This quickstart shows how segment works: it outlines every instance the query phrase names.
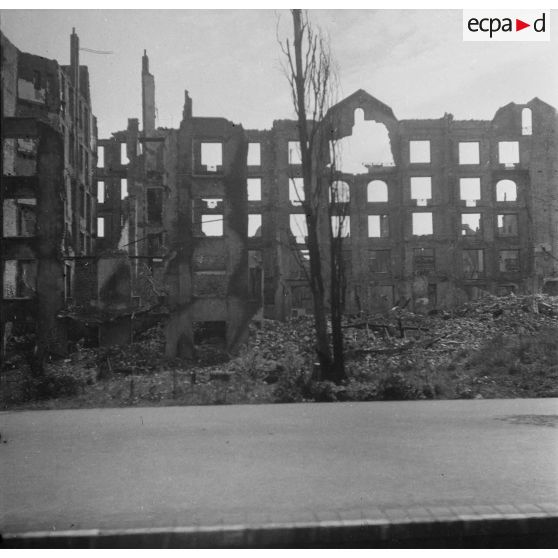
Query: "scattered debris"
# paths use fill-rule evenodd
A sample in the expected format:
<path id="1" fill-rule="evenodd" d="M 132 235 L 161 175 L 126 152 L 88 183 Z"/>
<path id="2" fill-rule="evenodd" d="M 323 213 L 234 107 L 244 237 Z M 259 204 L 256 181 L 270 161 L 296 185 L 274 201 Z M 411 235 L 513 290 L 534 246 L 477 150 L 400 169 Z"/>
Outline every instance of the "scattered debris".
<path id="1" fill-rule="evenodd" d="M 46 370 L 56 381 L 49 382 L 45 393 L 51 394 L 55 386 L 66 386 L 66 393 L 74 393 L 77 381 L 82 387 L 80 401 L 87 407 L 87 397 L 93 398 L 89 406 L 169 403 L 190 404 L 321 400 L 520 397 L 558 396 L 558 297 L 545 295 L 496 297 L 488 295 L 451 311 L 440 310 L 424 315 L 413 313 L 404 308 L 394 308 L 388 314 L 348 316 L 343 323 L 348 381 L 342 386 L 316 381 L 313 320 L 311 316 L 301 316 L 286 323 L 270 320 L 251 326 L 249 344 L 233 359 L 218 345 L 203 344 L 197 347 L 197 361 L 167 360 L 164 355 L 164 332 L 160 324 L 140 334 L 129 346 L 112 346 L 90 349 L 81 347 L 67 359 L 49 363 Z M 6 368 L 26 370 L 25 360 L 16 355 Z M 66 378 L 74 379 L 74 383 L 68 387 Z"/>

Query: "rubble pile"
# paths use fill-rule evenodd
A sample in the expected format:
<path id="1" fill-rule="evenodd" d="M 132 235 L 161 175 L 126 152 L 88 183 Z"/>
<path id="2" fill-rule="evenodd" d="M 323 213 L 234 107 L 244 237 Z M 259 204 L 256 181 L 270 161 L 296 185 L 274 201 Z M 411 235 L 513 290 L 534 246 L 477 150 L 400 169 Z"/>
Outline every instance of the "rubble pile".
<path id="1" fill-rule="evenodd" d="M 284 401 L 401 399 L 486 397 L 531 397 L 558 396 L 558 297 L 545 295 L 496 297 L 489 295 L 452 310 L 440 310 L 418 315 L 398 306 L 385 314 L 362 314 L 346 317 L 343 322 L 346 371 L 348 379 L 340 386 L 316 381 L 315 335 L 312 316 L 304 316 L 285 322 L 267 320 L 250 326 L 249 343 L 235 356 L 226 355 L 222 347 L 208 343 L 197 347 L 197 359 L 193 361 L 168 360 L 164 356 L 164 334 L 162 325 L 155 326 L 138 336 L 131 345 L 94 348 L 79 347 L 69 358 L 48 363 L 48 373 L 62 380 L 72 377 L 83 387 L 76 405 L 95 406 L 174 402 L 186 404 L 245 403 Z"/>
<path id="2" fill-rule="evenodd" d="M 71 368 L 76 366 L 88 369 L 97 368 L 101 377 L 114 373 L 131 374 L 139 374 L 152 372 L 168 365 L 164 356 L 164 349 L 165 343 L 162 325 L 158 324 L 138 335 L 136 340 L 128 345 L 116 345 L 94 348 L 83 348 L 78 346 L 78 350 L 61 364 Z"/>

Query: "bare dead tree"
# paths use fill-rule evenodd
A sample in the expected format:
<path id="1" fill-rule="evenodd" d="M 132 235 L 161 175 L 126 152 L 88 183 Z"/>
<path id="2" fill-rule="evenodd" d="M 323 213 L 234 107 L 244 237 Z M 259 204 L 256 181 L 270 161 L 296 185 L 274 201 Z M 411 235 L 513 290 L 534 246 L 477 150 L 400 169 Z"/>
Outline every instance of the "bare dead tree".
<path id="1" fill-rule="evenodd" d="M 332 211 L 341 205 L 333 200 L 329 203 L 331 175 L 335 168 L 331 161 L 330 147 L 332 126 L 327 126 L 324 119 L 332 103 L 336 89 L 336 78 L 328 41 L 321 32 L 310 24 L 306 13 L 295 9 L 292 13 L 294 35 L 292 40 L 279 41 L 286 62 L 284 70 L 290 85 L 293 105 L 297 118 L 297 129 L 299 135 L 304 197 L 301 201 L 305 213 L 308 236 L 307 241 L 310 263 L 309 284 L 313 299 L 314 321 L 317 343 L 316 347 L 322 379 L 339 382 L 345 378 L 341 322 L 344 294 L 344 283 L 342 249 L 343 224 L 340 220 L 336 231 L 333 226 Z M 329 306 L 331 310 L 333 348 L 329 341 L 327 311 L 327 288 L 329 282 Z M 330 271 L 327 282 L 325 275 L 328 266 Z M 329 232 L 324 238 L 323 231 Z"/>

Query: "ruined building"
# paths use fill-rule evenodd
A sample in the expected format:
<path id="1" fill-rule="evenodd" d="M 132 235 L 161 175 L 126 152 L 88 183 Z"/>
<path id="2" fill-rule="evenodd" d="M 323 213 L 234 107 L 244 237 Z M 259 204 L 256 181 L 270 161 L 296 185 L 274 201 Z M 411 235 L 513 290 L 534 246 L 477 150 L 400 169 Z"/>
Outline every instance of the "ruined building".
<path id="1" fill-rule="evenodd" d="M 95 251 L 96 221 L 96 194 L 93 179 L 96 155 L 96 121 L 91 108 L 88 68 L 79 64 L 79 39 L 74 30 L 70 39 L 70 65 L 60 65 L 57 61 L 19 51 L 2 33 L 1 104 L 2 168 L 1 173 L 2 237 L 1 241 L 2 279 L 1 325 L 3 342 L 14 331 L 38 332 L 40 346 L 55 352 L 65 352 L 65 328 L 57 317 L 59 311 L 72 301 L 76 286 L 74 279 L 76 260 L 92 258 Z"/>
<path id="2" fill-rule="evenodd" d="M 192 102 L 186 91 L 182 121 L 178 129 L 155 128 L 155 94 L 154 77 L 150 74 L 148 56 L 144 54 L 142 62 L 142 130 L 137 119 L 130 119 L 126 130 L 114 133 L 111 138 L 99 140 L 99 165 L 97 169 L 99 245 L 107 249 L 125 249 L 133 263 L 133 293 L 139 307 L 155 297 L 166 306 L 167 355 L 193 356 L 194 327 L 224 338 L 227 350 L 234 350 L 246 336 L 248 323 L 258 306 L 249 288 L 248 257 L 246 233 L 247 218 L 246 169 L 247 139 L 242 127 L 222 118 L 193 117 Z"/>
<path id="3" fill-rule="evenodd" d="M 361 89 L 331 108 L 327 116 L 333 123 L 334 139 L 341 154 L 334 176 L 336 202 L 347 216 L 341 225 L 347 283 L 346 312 L 387 310 L 399 302 L 414 311 L 448 308 L 486 292 L 497 294 L 540 292 L 557 275 L 558 235 L 557 115 L 555 109 L 536 98 L 524 105 L 510 104 L 498 110 L 492 121 L 458 121 L 449 113 L 438 119 L 398 120 L 392 109 Z M 303 268 L 307 261 L 302 180 L 296 121 L 276 120 L 270 130 L 247 130 L 218 119 L 192 117 L 192 102 L 187 95 L 180 130 L 153 129 L 154 84 L 144 55 L 143 70 L 144 130 L 136 147 L 137 121 L 131 120 L 127 130 L 99 143 L 118 155 L 117 142 L 129 159 L 127 213 L 114 212 L 119 200 L 106 218 L 117 227 L 110 241 L 114 244 L 124 237 L 131 250 L 150 259 L 153 271 L 179 255 L 175 239 L 187 239 L 183 285 L 169 285 L 183 275 L 164 272 L 159 276 L 170 292 L 184 292 L 181 302 L 233 292 L 234 267 L 217 264 L 219 246 L 225 246 L 230 261 L 232 244 L 248 252 L 248 294 L 237 301 L 260 301 L 265 317 L 282 319 L 312 311 L 311 296 Z M 234 203 L 235 213 L 227 217 L 229 205 Z M 136 159 L 144 166 L 138 175 Z M 200 274 L 202 262 L 209 267 Z M 145 166 L 150 156 L 154 166 Z M 212 308 L 208 298 L 203 307 Z M 202 311 L 195 319 L 205 319 Z M 239 221 L 231 228 L 235 215 Z"/>
<path id="4" fill-rule="evenodd" d="M 86 68 L 79 66 L 77 36 L 72 35 L 72 66 L 60 68 L 55 62 L 20 53 L 3 37 L 2 95 L 3 135 L 3 285 L 2 324 L 36 313 L 53 339 L 63 323 L 84 320 L 84 314 L 57 312 L 67 302 L 91 302 L 90 307 L 101 309 L 99 342 L 128 342 L 133 321 L 141 312 L 157 313 L 167 323 L 167 355 L 191 356 L 197 331 L 224 337 L 227 350 L 234 350 L 245 337 L 247 323 L 255 316 L 282 319 L 312 311 L 312 301 L 304 270 L 308 258 L 301 169 L 296 121 L 276 120 L 270 130 L 248 130 L 223 118 L 194 116 L 192 100 L 186 91 L 182 119 L 177 129 L 156 127 L 155 82 L 146 52 L 141 65 L 142 119 L 129 119 L 126 128 L 95 143 L 95 122 L 90 111 Z M 333 201 L 332 226 L 342 234 L 346 282 L 346 313 L 384 311 L 398 304 L 418 312 L 450 307 L 487 292 L 498 294 L 539 292 L 558 279 L 558 154 L 556 109 L 536 98 L 523 105 L 511 103 L 499 109 L 492 120 L 456 120 L 449 113 L 438 119 L 398 120 L 393 110 L 361 89 L 331 108 L 326 118 L 340 156 L 330 168 L 333 194 L 323 193 L 326 205 Z"/>

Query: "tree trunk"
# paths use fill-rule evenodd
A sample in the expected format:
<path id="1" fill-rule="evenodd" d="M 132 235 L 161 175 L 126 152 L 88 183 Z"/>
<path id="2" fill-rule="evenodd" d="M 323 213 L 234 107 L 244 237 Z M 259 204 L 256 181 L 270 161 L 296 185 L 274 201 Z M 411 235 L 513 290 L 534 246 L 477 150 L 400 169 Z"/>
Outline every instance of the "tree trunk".
<path id="1" fill-rule="evenodd" d="M 318 225 L 318 214 L 310 206 L 312 198 L 312 157 L 308 143 L 308 126 L 306 110 L 305 74 L 302 61 L 302 48 L 303 32 L 300 10 L 293 10 L 295 65 L 295 73 L 294 78 L 296 90 L 296 110 L 298 117 L 297 124 L 299 135 L 305 198 L 306 217 L 308 232 L 308 246 L 310 261 L 310 285 L 313 296 L 314 320 L 317 342 L 317 353 L 322 377 L 329 377 L 331 373 L 332 361 L 328 335 L 321 258 Z"/>

